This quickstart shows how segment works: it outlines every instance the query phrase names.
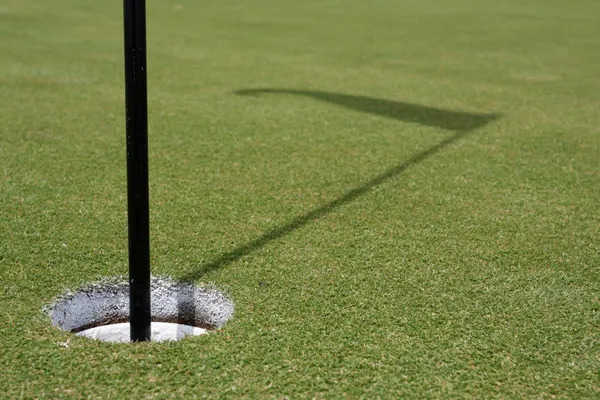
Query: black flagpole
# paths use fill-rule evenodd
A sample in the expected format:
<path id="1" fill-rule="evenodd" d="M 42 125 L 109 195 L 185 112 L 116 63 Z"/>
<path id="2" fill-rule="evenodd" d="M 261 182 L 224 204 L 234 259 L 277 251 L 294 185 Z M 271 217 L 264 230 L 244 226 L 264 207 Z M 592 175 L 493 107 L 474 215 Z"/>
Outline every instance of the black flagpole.
<path id="1" fill-rule="evenodd" d="M 150 265 L 149 218 L 148 161 L 147 105 L 145 0 L 124 0 L 124 40 L 125 62 L 126 115 L 127 161 L 128 225 L 129 245 L 129 277 L 130 299 L 130 333 L 131 341 L 149 341 L 151 320 L 150 297 Z"/>

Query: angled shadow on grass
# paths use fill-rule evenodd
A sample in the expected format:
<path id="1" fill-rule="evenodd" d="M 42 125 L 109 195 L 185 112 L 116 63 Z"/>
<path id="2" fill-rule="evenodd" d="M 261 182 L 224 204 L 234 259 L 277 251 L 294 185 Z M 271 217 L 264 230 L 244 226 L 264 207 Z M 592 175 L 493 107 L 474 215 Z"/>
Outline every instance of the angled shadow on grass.
<path id="1" fill-rule="evenodd" d="M 248 89 L 246 90 L 239 90 L 233 93 L 242 96 L 258 96 L 264 94 L 277 94 L 302 96 L 329 103 L 353 110 L 389 118 L 409 123 L 414 123 L 426 126 L 461 132 L 468 132 L 483 126 L 497 118 L 498 114 L 480 114 L 447 110 L 410 103 L 374 98 L 370 97 L 318 91 L 313 91 L 286 89 Z"/>
<path id="2" fill-rule="evenodd" d="M 481 114 L 447 110 L 407 103 L 367 97 L 315 91 L 306 91 L 286 89 L 252 89 L 235 91 L 235 94 L 243 96 L 257 96 L 263 94 L 281 94 L 305 96 L 329 103 L 333 103 L 350 109 L 412 123 L 454 131 L 455 133 L 450 137 L 373 177 L 360 186 L 352 189 L 336 199 L 295 218 L 283 225 L 277 227 L 257 238 L 221 255 L 216 259 L 185 275 L 182 281 L 194 281 L 206 274 L 229 264 L 247 255 L 269 243 L 282 237 L 324 216 L 343 205 L 353 201 L 378 186 L 400 174 L 411 166 L 419 163 L 460 139 L 470 132 L 487 124 L 499 118 L 500 114 Z"/>

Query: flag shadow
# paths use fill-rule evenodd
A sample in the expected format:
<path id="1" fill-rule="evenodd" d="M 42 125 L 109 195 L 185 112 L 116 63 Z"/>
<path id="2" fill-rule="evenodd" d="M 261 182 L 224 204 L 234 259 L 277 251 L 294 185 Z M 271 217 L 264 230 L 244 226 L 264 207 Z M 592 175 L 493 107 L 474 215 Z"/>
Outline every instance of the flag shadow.
<path id="1" fill-rule="evenodd" d="M 257 238 L 241 245 L 225 253 L 197 269 L 186 274 L 181 279 L 189 282 L 197 280 L 206 274 L 232 263 L 262 247 L 270 242 L 278 239 L 328 214 L 339 207 L 351 202 L 387 181 L 397 176 L 410 167 L 427 159 L 471 132 L 488 124 L 499 118 L 501 114 L 482 114 L 448 110 L 408 103 L 368 97 L 318 91 L 310 91 L 287 89 L 247 89 L 234 92 L 238 96 L 257 96 L 265 94 L 276 94 L 304 96 L 350 109 L 410 123 L 415 123 L 426 126 L 439 128 L 456 132 L 452 136 L 416 154 L 402 162 L 373 177 L 361 185 L 348 191 L 339 197 L 304 214 L 296 217 L 288 222 L 269 231 Z"/>

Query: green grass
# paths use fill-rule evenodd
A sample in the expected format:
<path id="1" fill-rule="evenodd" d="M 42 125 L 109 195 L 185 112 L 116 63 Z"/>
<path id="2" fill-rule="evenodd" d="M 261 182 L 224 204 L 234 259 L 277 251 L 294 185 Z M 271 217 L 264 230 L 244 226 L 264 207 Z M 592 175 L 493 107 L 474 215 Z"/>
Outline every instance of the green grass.
<path id="1" fill-rule="evenodd" d="M 462 398 L 597 398 L 600 394 L 600 80 L 600 3 L 592 0 L 455 0 L 372 0 L 148 1 L 152 271 L 226 289 L 236 303 L 236 314 L 220 333 L 169 344 L 114 345 L 86 340 L 52 328 L 41 308 L 66 289 L 127 272 L 127 252 L 121 3 L 72 0 L 0 0 L 0 397 L 205 398 Z"/>

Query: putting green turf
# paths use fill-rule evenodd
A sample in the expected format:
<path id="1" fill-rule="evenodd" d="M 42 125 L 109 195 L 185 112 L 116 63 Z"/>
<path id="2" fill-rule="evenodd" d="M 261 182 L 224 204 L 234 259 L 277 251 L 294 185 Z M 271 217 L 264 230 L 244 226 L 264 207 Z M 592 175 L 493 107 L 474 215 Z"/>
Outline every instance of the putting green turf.
<path id="1" fill-rule="evenodd" d="M 307 0 L 148 1 L 151 215 L 153 272 L 226 289 L 237 306 L 234 318 L 219 333 L 169 344 L 112 345 L 79 338 L 51 327 L 41 308 L 68 288 L 127 272 L 127 253 L 121 3 L 86 0 L 0 0 L 0 397 L 197 398 L 407 398 L 473 397 L 536 398 L 597 398 L 600 394 L 600 46 L 600 3 L 592 0 L 477 1 Z"/>

